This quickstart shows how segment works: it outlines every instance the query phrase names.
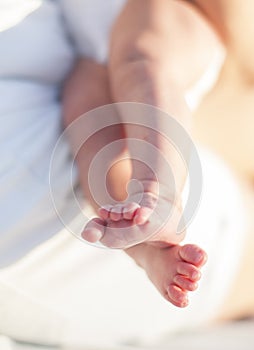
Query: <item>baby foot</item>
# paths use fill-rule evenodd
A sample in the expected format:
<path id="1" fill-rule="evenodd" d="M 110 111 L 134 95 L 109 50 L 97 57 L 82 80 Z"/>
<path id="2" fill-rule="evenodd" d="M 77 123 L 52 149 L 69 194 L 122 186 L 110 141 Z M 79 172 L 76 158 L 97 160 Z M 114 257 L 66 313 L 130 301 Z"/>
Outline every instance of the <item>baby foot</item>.
<path id="1" fill-rule="evenodd" d="M 150 246 L 150 252 L 147 254 L 144 267 L 148 276 L 157 289 L 159 290 L 163 297 L 177 307 L 186 307 L 188 304 L 188 292 L 196 290 L 198 287 L 198 281 L 201 277 L 200 268 L 207 262 L 207 255 L 202 249 L 195 245 L 188 244 L 183 246 L 177 245 L 165 248 L 158 248 Z"/>
<path id="2" fill-rule="evenodd" d="M 166 245 L 179 243 L 184 238 L 183 234 L 176 234 L 177 225 L 179 222 L 182 210 L 166 198 L 159 198 L 152 193 L 145 192 L 139 205 L 136 201 L 121 204 L 104 206 L 99 209 L 99 214 L 100 218 L 92 219 L 86 226 L 81 236 L 89 242 L 93 243 L 99 241 L 108 247 L 115 248 L 126 248 L 144 241 L 154 242 Z"/>

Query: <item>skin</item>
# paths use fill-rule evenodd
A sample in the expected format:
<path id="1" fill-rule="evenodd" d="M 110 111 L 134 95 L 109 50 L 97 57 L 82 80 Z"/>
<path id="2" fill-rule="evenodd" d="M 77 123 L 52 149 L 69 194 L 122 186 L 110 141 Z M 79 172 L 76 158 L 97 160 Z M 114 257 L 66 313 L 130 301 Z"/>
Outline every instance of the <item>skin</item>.
<path id="1" fill-rule="evenodd" d="M 170 115 L 177 116 L 177 120 L 188 130 L 191 123 L 191 116 L 183 96 L 185 91 L 203 72 L 207 66 L 214 47 L 218 44 L 215 35 L 204 20 L 191 7 L 184 4 L 162 0 L 136 1 L 130 0 L 113 28 L 109 65 L 110 84 L 113 101 L 128 101 L 144 103 L 158 107 Z M 154 231 L 155 223 L 160 221 L 159 217 L 163 212 L 167 214 L 173 206 L 172 219 L 166 223 L 162 229 L 148 241 L 172 244 L 178 244 L 185 236 L 175 235 L 181 212 L 181 192 L 185 181 L 186 173 L 181 157 L 171 144 L 158 133 L 144 127 L 137 128 L 127 124 L 124 131 L 127 139 L 135 138 L 141 140 L 145 140 L 159 149 L 172 169 L 176 188 L 172 188 L 171 181 L 165 170 L 165 166 L 156 157 L 152 159 L 148 148 L 142 151 L 142 159 L 148 159 L 151 163 L 156 164 L 156 174 L 159 178 L 159 185 L 163 188 L 162 196 L 158 196 L 158 184 L 154 175 L 149 168 L 131 161 L 132 177 L 142 183 L 145 195 L 138 207 L 136 202 L 137 188 L 130 188 L 128 202 L 121 205 L 106 206 L 100 210 L 99 214 L 102 220 L 97 220 L 90 222 L 84 231 L 83 237 L 90 242 L 101 240 L 103 244 L 114 247 L 128 246 L 128 241 L 112 242 L 112 237 L 117 235 L 117 229 L 127 225 L 130 236 L 145 236 L 145 231 L 149 232 Z M 193 40 L 195 51 L 191 51 L 188 59 L 184 53 L 189 45 L 189 37 Z M 128 148 L 130 159 L 134 159 L 136 148 L 129 141 Z M 170 126 L 160 125 L 160 121 L 154 118 L 154 126 L 161 131 Z M 120 112 L 120 120 L 128 123 L 128 116 Z M 179 43 L 175 30 L 179 31 L 179 36 L 185 39 Z M 190 73 L 189 66 L 191 60 L 194 68 Z M 186 74 L 179 70 L 179 66 L 184 67 Z M 171 201 L 176 192 L 176 202 Z M 181 56 L 183 61 L 178 62 Z M 154 46 L 158 48 L 155 53 Z M 131 20 L 132 26 L 128 26 Z"/>
<path id="2" fill-rule="evenodd" d="M 191 122 L 191 115 L 184 98 L 184 92 L 197 80 L 207 67 L 211 56 L 218 45 L 218 40 L 211 29 L 199 14 L 195 12 L 191 6 L 173 1 L 157 0 L 130 0 L 117 20 L 112 31 L 112 40 L 109 61 L 109 77 L 112 96 L 113 101 L 119 102 L 124 101 L 140 102 L 158 107 L 172 116 L 177 116 L 177 121 L 189 130 Z M 158 185 L 157 180 L 149 168 L 139 163 L 131 162 L 132 173 L 131 177 L 142 183 L 145 195 L 137 207 L 136 199 L 138 189 L 130 187 L 128 201 L 119 205 L 107 206 L 101 209 L 99 213 L 101 220 L 96 220 L 89 223 L 83 233 L 83 237 L 90 242 L 101 240 L 103 244 L 113 247 L 119 247 L 118 242 L 112 242 L 112 237 L 117 237 L 116 229 L 128 225 L 130 237 L 145 237 L 145 232 L 152 233 L 161 213 L 165 218 L 172 209 L 172 218 L 166 222 L 163 228 L 150 238 L 147 233 L 147 239 L 152 242 L 171 244 L 176 244 L 183 240 L 184 235 L 176 235 L 177 226 L 182 213 L 181 204 L 181 194 L 186 176 L 186 171 L 180 155 L 170 143 L 157 132 L 145 127 L 138 127 L 127 124 L 124 131 L 128 140 L 133 138 L 146 141 L 160 150 L 173 171 L 175 183 L 173 189 L 170 177 L 165 170 L 165 164 L 161 164 L 158 158 L 151 159 L 151 155 L 149 149 L 142 150 L 139 155 L 141 159 L 148 159 L 152 164 L 156 164 L 156 170 L 155 175 L 159 177 L 158 182 L 163 189 L 161 197 L 158 193 Z M 128 151 L 131 159 L 135 158 L 137 147 L 128 141 Z M 154 118 L 154 125 L 156 129 L 164 131 L 167 126 L 159 124 L 161 120 Z M 124 112 L 119 115 L 121 122 L 128 122 L 128 117 Z M 188 50 L 189 44 L 189 35 L 192 39 L 193 50 Z M 128 242 L 121 239 L 120 247 L 128 246 Z M 184 41 L 179 42 L 178 36 L 183 37 Z M 172 201 L 174 191 L 177 199 Z M 147 124 L 145 115 L 143 125 Z M 186 56 L 187 51 L 192 54 Z M 128 28 L 131 20 L 132 26 Z"/>
<path id="3" fill-rule="evenodd" d="M 210 55 L 218 44 L 216 37 L 203 18 L 190 7 L 184 4 L 162 0 L 144 0 L 136 1 L 130 0 L 113 28 L 108 73 L 108 83 L 104 81 L 103 86 L 110 85 L 111 99 L 107 102 L 118 101 L 129 101 L 146 103 L 160 108 L 171 115 L 176 115 L 179 121 L 187 130 L 191 125 L 191 115 L 183 97 L 185 91 L 206 69 Z M 145 269 L 149 277 L 163 296 L 176 306 L 183 307 L 188 305 L 187 292 L 197 289 L 197 282 L 200 277 L 200 269 L 206 261 L 206 254 L 202 249 L 194 245 L 181 246 L 177 244 L 185 237 L 176 234 L 176 227 L 181 213 L 180 194 L 184 184 L 186 174 L 178 153 L 158 133 L 142 128 L 125 127 L 120 133 L 128 139 L 134 136 L 141 140 L 145 138 L 162 152 L 169 163 L 173 164 L 174 177 L 176 181 L 176 191 L 179 196 L 174 204 L 170 201 L 171 185 L 166 177 L 160 177 L 160 183 L 166 190 L 165 195 L 159 198 L 155 180 L 148 169 L 131 161 L 120 168 L 131 168 L 131 176 L 142 182 L 146 192 L 145 200 L 137 207 L 134 194 L 130 190 L 129 201 L 122 206 L 118 213 L 119 206 L 104 207 L 99 210 L 100 217 L 88 223 L 83 233 L 83 238 L 93 243 L 99 239 L 106 245 L 112 246 L 110 227 L 118 231 L 120 227 L 128 227 L 128 232 L 135 236 L 137 230 L 149 231 L 149 227 L 157 224 L 156 212 L 166 212 L 171 205 L 175 207 L 175 215 L 165 227 L 144 244 L 136 245 L 126 251 L 138 264 Z M 98 143 L 101 144 L 100 136 L 96 135 L 89 145 L 88 156 L 84 146 L 77 160 L 80 170 L 80 177 L 85 193 L 87 190 L 87 173 L 89 162 L 98 151 Z M 75 79 L 80 80 L 81 73 L 74 72 L 66 83 L 64 95 L 64 114 L 65 124 L 69 125 L 82 110 L 72 112 L 72 96 L 77 96 L 74 90 Z M 191 34 L 195 50 L 188 58 L 182 55 L 186 50 L 173 33 L 176 29 L 182 37 L 186 38 L 184 47 L 188 47 L 189 43 L 187 36 Z M 98 106 L 104 103 L 107 98 L 100 89 L 95 102 Z M 83 113 L 91 108 L 88 92 L 87 103 L 84 93 L 82 105 Z M 121 178 L 121 169 L 117 168 L 109 176 Z M 183 74 L 182 69 L 177 69 L 179 62 L 179 55 L 183 58 L 181 63 L 187 74 Z M 85 78 L 82 87 L 85 93 L 85 84 L 90 85 L 88 76 L 84 74 Z M 128 145 L 128 151 L 132 159 L 132 145 Z M 149 216 L 151 212 L 155 213 L 155 223 Z M 162 174 L 164 169 L 159 166 L 156 173 Z M 125 121 L 126 116 L 122 113 L 119 117 L 121 121 Z M 109 192 L 112 190 L 110 184 L 116 185 L 109 178 Z M 108 143 L 112 138 L 113 132 L 109 132 L 108 139 Z M 206 55 L 203 54 L 203 45 L 207 46 Z M 186 271 L 181 270 L 181 265 L 187 265 Z M 189 71 L 190 61 L 193 65 L 193 69 Z M 134 26 L 129 27 L 130 18 Z M 155 55 L 154 44 L 158 49 Z M 91 80 L 99 81 L 90 75 Z M 120 153 L 125 151 L 124 144 Z M 110 203 L 106 197 L 104 203 Z M 147 156 L 144 149 L 143 157 Z M 142 11 L 146 6 L 147 12 Z"/>
<path id="4" fill-rule="evenodd" d="M 93 107 L 114 101 L 132 101 L 152 104 L 178 117 L 180 122 L 189 130 L 191 124 L 195 138 L 222 155 L 240 177 L 243 184 L 242 188 L 247 202 L 250 196 L 249 183 L 253 179 L 252 162 L 253 157 L 251 144 L 245 139 L 244 123 L 232 124 L 232 116 L 244 110 L 246 116 L 251 115 L 252 106 L 251 91 L 253 64 L 250 59 L 251 55 L 250 48 L 252 21 L 249 15 L 251 11 L 244 11 L 240 1 L 198 1 L 186 2 L 141 0 L 129 2 L 113 29 L 109 70 L 104 70 L 104 84 L 98 83 L 95 89 L 98 100 L 92 92 L 90 100 L 80 96 L 80 100 L 75 103 L 81 107 L 76 115 L 72 111 L 72 88 L 65 95 L 65 106 L 69 107 L 69 112 L 65 114 L 66 126 L 79 115 Z M 195 289 L 200 275 L 200 269 L 206 259 L 205 253 L 200 248 L 193 245 L 186 246 L 172 245 L 172 232 L 167 229 L 148 242 L 134 246 L 126 251 L 146 272 L 161 294 L 174 305 L 182 307 L 188 305 L 187 292 Z M 204 71 L 213 52 L 220 47 L 222 42 L 227 51 L 227 57 L 218 83 L 211 93 L 205 98 L 193 119 L 183 102 L 184 91 L 197 80 Z M 218 318 L 224 320 L 254 312 L 254 306 L 249 291 L 254 290 L 253 281 L 249 278 L 254 261 L 252 257 L 253 236 L 249 241 L 236 284 Z M 155 209 L 146 205 L 137 207 L 135 200 L 119 208 L 103 197 L 101 202 L 113 204 L 98 211 L 100 227 L 111 225 L 117 229 L 119 224 L 130 222 L 131 226 L 136 222 L 143 225 L 150 219 L 139 222 L 139 213 L 142 208 Z M 108 177 L 109 192 L 118 200 L 124 200 L 126 196 L 125 187 L 134 170 L 136 177 L 150 178 L 145 169 L 138 169 L 134 163 L 122 162 L 112 168 Z M 184 182 L 185 176 L 173 151 L 159 141 L 160 147 L 169 161 L 175 160 L 175 172 L 179 181 L 177 185 L 180 193 Z M 87 191 L 86 180 L 86 170 L 89 165 L 89 157 L 79 155 L 78 164 L 81 170 L 80 178 L 85 193 Z M 91 241 L 105 237 L 105 229 L 96 233 L 97 223 L 92 222 L 84 234 L 85 238 Z M 214 118 L 213 106 L 220 102 L 224 112 L 219 118 Z M 95 146 L 101 137 L 91 142 L 89 150 L 90 160 L 98 150 Z M 230 141 L 240 138 L 233 137 L 237 130 L 242 130 L 243 140 L 238 143 Z M 91 81 L 101 81 L 95 77 L 101 68 L 96 64 Z M 120 134 L 131 138 L 132 130 L 119 129 Z M 243 41 L 239 29 L 242 25 L 246 25 L 246 35 Z M 231 126 L 226 140 L 222 122 Z M 211 137 L 210 131 L 221 131 L 221 137 Z M 110 92 L 105 100 L 105 91 L 100 86 L 110 86 Z M 233 95 L 238 101 L 238 109 L 231 105 Z M 115 159 L 127 150 L 125 144 Z M 151 180 L 151 192 L 157 196 Z M 239 144 L 244 145 L 243 152 L 239 152 Z M 145 5 L 147 10 L 145 17 L 143 9 Z M 109 132 L 108 138 L 112 138 L 113 132 Z M 174 97 L 174 104 L 168 103 Z M 89 81 L 86 73 L 84 81 Z M 83 60 L 83 73 L 86 64 Z M 229 144 L 230 148 L 226 149 L 225 144 Z M 122 114 L 119 120 L 125 120 Z M 133 25 L 129 26 L 130 17 Z M 231 145 L 236 145 L 235 152 Z M 180 270 L 183 265 L 187 270 Z M 242 11 L 243 17 L 237 15 Z M 139 134 L 142 140 L 142 129 Z M 201 253 L 200 261 L 196 260 Z M 121 177 L 122 184 L 117 181 Z M 252 122 L 250 117 L 247 125 Z M 248 125 L 246 132 L 251 129 Z M 82 76 L 81 69 L 78 75 Z M 76 84 L 77 91 L 80 85 Z M 249 6 L 253 6 L 249 0 Z"/>
<path id="5" fill-rule="evenodd" d="M 187 292 L 195 290 L 198 286 L 197 282 L 201 277 L 200 269 L 206 263 L 206 254 L 202 249 L 195 245 L 186 245 L 184 246 L 168 244 L 161 246 L 145 243 L 134 246 L 126 251 L 146 273 L 163 297 L 176 306 L 180 307 L 184 307 L 188 305 Z M 88 60 L 83 60 L 78 62 L 66 83 L 63 93 L 64 109 L 64 123 L 67 126 L 81 114 L 95 107 L 112 101 L 105 93 L 106 82 L 102 83 L 102 79 L 108 79 L 105 68 L 95 63 Z M 112 130 L 94 135 L 89 144 L 82 147 L 79 152 L 76 158 L 80 176 L 80 182 L 84 192 L 94 206 L 95 210 L 99 208 L 94 203 L 92 195 L 89 191 L 87 173 L 91 161 L 101 147 L 106 144 L 115 140 L 116 131 L 121 137 L 122 128 L 118 126 Z M 113 168 L 109 174 L 108 184 L 108 188 L 112 195 L 121 199 L 126 195 L 122 188 L 122 183 L 116 182 L 116 179 L 123 179 L 127 172 L 130 164 L 126 163 L 119 167 Z M 125 151 L 119 149 L 119 154 L 115 154 L 115 157 L 121 157 L 121 152 Z M 94 91 L 91 87 L 89 76 L 94 84 Z M 79 94 L 81 89 L 88 94 Z M 125 177 L 125 181 L 128 181 L 130 175 Z M 108 198 L 103 198 L 103 192 L 101 200 L 108 200 Z M 72 136 L 69 141 L 72 142 Z"/>

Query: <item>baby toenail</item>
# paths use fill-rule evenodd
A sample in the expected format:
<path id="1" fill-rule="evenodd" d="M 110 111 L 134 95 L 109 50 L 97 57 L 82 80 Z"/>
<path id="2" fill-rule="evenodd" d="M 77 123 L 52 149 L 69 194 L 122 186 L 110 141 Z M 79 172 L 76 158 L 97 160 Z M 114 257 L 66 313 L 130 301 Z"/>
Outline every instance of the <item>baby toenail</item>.
<path id="1" fill-rule="evenodd" d="M 196 255 L 196 259 L 195 259 L 197 263 L 201 262 L 202 261 L 204 256 L 203 252 L 198 252 Z"/>
<path id="2" fill-rule="evenodd" d="M 81 235 L 83 239 L 91 243 L 95 243 L 99 241 L 102 237 L 103 235 L 101 231 L 97 229 L 93 228 L 95 229 L 88 229 L 84 231 Z"/>
<path id="3" fill-rule="evenodd" d="M 188 306 L 189 302 L 187 298 L 185 298 L 185 300 L 181 302 L 181 305 L 179 306 L 184 307 Z"/>
<path id="4" fill-rule="evenodd" d="M 193 271 L 192 278 L 192 279 L 197 280 L 199 280 L 201 277 L 201 272 L 199 271 L 195 271 L 194 273 Z"/>

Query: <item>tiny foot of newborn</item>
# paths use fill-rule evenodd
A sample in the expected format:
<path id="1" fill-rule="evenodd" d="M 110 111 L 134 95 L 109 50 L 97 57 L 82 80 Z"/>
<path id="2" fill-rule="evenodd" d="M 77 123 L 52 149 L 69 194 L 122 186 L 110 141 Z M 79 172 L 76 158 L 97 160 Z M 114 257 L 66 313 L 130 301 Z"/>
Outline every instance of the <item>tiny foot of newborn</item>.
<path id="1" fill-rule="evenodd" d="M 148 253 L 145 266 L 144 266 L 148 276 L 152 282 L 160 292 L 164 298 L 176 306 L 182 308 L 188 306 L 188 292 L 195 291 L 198 287 L 198 282 L 201 277 L 201 267 L 207 262 L 207 255 L 202 249 L 195 245 L 191 244 L 188 244 L 183 246 L 177 245 L 166 248 L 162 248 L 150 247 L 150 259 Z"/>
<path id="2" fill-rule="evenodd" d="M 181 214 L 181 210 L 165 198 L 160 199 L 152 193 L 145 193 L 140 204 L 132 202 L 114 205 L 108 205 L 104 206 L 99 209 L 99 217 L 88 222 L 81 236 L 89 242 L 93 243 L 99 241 L 107 247 L 118 248 L 126 248 L 144 241 L 157 242 L 162 242 L 165 244 L 173 244 L 178 243 L 185 237 L 176 234 L 176 230 Z"/>

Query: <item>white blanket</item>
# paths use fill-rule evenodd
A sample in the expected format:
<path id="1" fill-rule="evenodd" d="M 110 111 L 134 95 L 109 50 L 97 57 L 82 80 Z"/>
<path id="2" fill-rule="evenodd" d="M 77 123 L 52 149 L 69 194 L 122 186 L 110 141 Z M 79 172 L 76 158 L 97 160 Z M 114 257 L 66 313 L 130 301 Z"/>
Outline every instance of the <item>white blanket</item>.
<path id="1" fill-rule="evenodd" d="M 51 203 L 48 184 L 49 163 L 52 150 L 61 131 L 61 107 L 59 101 L 59 87 L 71 68 L 76 51 L 89 55 L 101 61 L 106 60 L 108 35 L 112 21 L 124 2 L 115 0 L 108 1 L 98 0 L 48 1 L 8 0 L 0 0 L 0 12 L 3 19 L 0 36 L 0 72 L 0 153 L 1 157 L 0 170 L 0 264 L 7 267 L 0 272 L 0 332 L 8 337 L 22 341 L 44 344 L 103 346 L 127 344 L 150 344 L 157 341 L 164 332 L 192 327 L 210 319 L 223 300 L 236 270 L 242 243 L 241 201 L 238 197 L 236 185 L 227 169 L 212 156 L 206 153 L 201 155 L 204 168 L 205 189 L 199 213 L 189 230 L 188 239 L 202 246 L 207 250 L 210 257 L 205 276 L 199 290 L 192 299 L 191 306 L 186 310 L 178 310 L 164 301 L 142 272 L 123 253 L 99 250 L 80 242 L 63 229 Z M 69 199 L 70 188 L 66 175 L 70 162 L 69 150 L 66 143 L 58 160 L 59 198 L 62 203 L 62 213 L 66 212 L 73 218 L 72 203 Z"/>

